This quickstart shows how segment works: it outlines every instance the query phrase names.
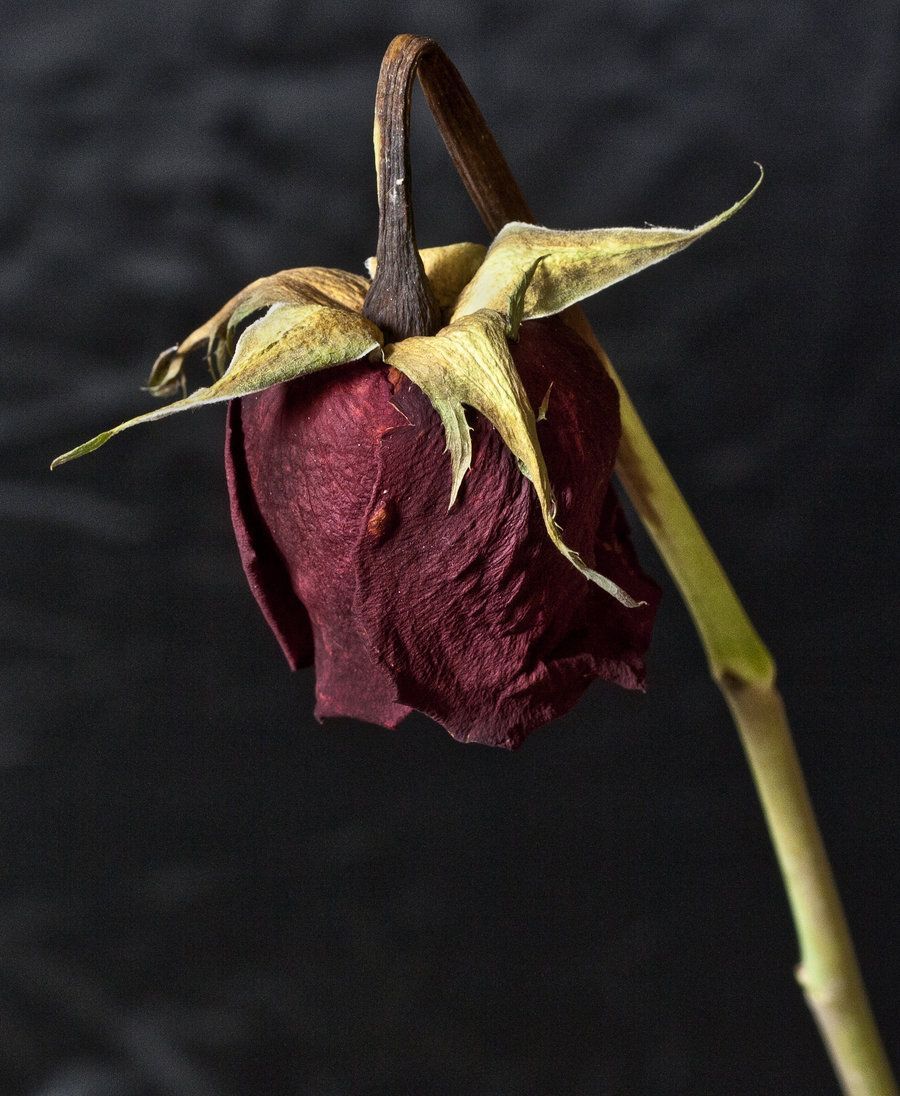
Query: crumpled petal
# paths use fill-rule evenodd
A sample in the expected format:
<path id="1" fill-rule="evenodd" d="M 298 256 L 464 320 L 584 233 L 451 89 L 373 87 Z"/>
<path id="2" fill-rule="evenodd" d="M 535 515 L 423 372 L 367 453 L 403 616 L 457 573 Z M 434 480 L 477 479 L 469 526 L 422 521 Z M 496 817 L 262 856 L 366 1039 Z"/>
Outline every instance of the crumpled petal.
<path id="1" fill-rule="evenodd" d="M 333 366 L 356 360 L 381 345 L 381 336 L 376 326 L 358 314 L 330 306 L 277 302 L 260 318 L 246 328 L 238 340 L 230 364 L 223 375 L 210 386 L 198 389 L 187 397 L 133 418 L 98 435 L 54 460 L 51 468 L 95 450 L 119 433 L 136 425 L 158 420 L 179 412 L 249 394 Z"/>
<path id="2" fill-rule="evenodd" d="M 295 670 L 312 664 L 314 652 L 312 628 L 304 605 L 293 590 L 289 571 L 260 513 L 247 466 L 242 417 L 243 400 L 235 399 L 228 403 L 226 423 L 225 464 L 232 520 L 242 565 L 252 592 L 266 620 L 276 637 L 291 668 Z"/>
<path id="3" fill-rule="evenodd" d="M 449 469 L 439 461 L 445 442 L 438 417 L 419 388 L 401 381 L 393 400 L 409 424 L 381 435 L 374 504 L 395 514 L 389 536 L 360 540 L 356 564 L 364 626 L 379 660 L 394 676 L 399 700 L 432 716 L 458 739 L 514 748 L 532 730 L 569 709 L 593 678 L 602 677 L 632 689 L 644 687 L 644 659 L 660 592 L 639 568 L 619 505 L 610 484 L 619 438 L 618 397 L 614 386 L 589 348 L 559 320 L 524 323 L 512 353 L 532 405 L 538 406 L 552 385 L 545 418 L 538 430 L 567 538 L 588 562 L 646 602 L 637 608 L 625 608 L 572 568 L 547 537 L 539 501 L 499 435 L 481 415 L 474 415 L 472 467 L 462 486 L 459 505 L 448 511 L 436 504 L 449 489 Z"/>
<path id="4" fill-rule="evenodd" d="M 610 482 L 619 436 L 617 391 L 588 347 L 558 320 L 523 324 L 513 354 L 531 404 L 537 407 L 550 391 L 545 418 L 538 428 L 568 538 L 587 560 L 648 603 L 628 610 L 584 578 L 548 540 L 538 499 L 495 428 L 473 411 L 473 462 L 454 509 L 446 510 L 451 477 L 442 423 L 426 395 L 399 372 L 361 363 L 268 390 L 241 400 L 242 439 L 231 482 L 236 527 L 251 585 L 290 658 L 299 661 L 284 624 L 307 613 L 315 643 L 318 716 L 347 715 L 394 727 L 413 707 L 428 713 L 459 739 L 513 748 L 532 730 L 567 710 L 597 676 L 639 689 L 659 591 L 640 571 Z M 252 501 L 250 522 L 246 503 L 234 504 L 237 487 Z"/>
<path id="5" fill-rule="evenodd" d="M 392 675 L 376 660 L 362 622 L 354 560 L 360 538 L 386 535 L 391 518 L 372 514 L 380 437 L 405 422 L 393 405 L 384 365 L 357 364 L 272 388 L 241 400 L 239 416 L 233 410 L 229 482 L 233 521 L 250 586 L 292 666 L 307 664 L 311 648 L 303 639 L 308 621 L 314 647 L 318 717 L 346 715 L 393 728 L 411 711 L 397 700 Z"/>
<path id="6" fill-rule="evenodd" d="M 635 608 L 639 602 L 607 576 L 590 567 L 563 539 L 564 524 L 557 517 L 556 502 L 538 436 L 535 414 L 516 368 L 507 333 L 510 329 L 510 318 L 488 308 L 458 319 L 433 336 L 408 338 L 385 348 L 384 359 L 414 382 L 427 395 L 444 424 L 452 466 L 451 508 L 473 455 L 462 405 L 476 409 L 488 420 L 517 459 L 522 473 L 531 482 L 538 500 L 547 533 L 559 552 L 586 577 L 629 608 Z M 522 294 L 513 292 L 513 306 Z M 529 277 L 520 281 L 524 291 Z M 518 317 L 513 324 L 518 332 Z M 527 274 L 534 272 L 534 263 Z"/>
<path id="7" fill-rule="evenodd" d="M 517 222 L 506 224 L 494 239 L 483 262 L 461 294 L 453 313 L 452 321 L 488 308 L 505 313 L 510 299 L 525 272 L 539 260 L 525 295 L 523 318 L 532 319 L 553 315 L 617 282 L 686 248 L 739 211 L 750 199 L 761 184 L 763 176 L 761 167 L 759 178 L 746 195 L 724 212 L 691 230 L 659 227 L 635 228 L 606 228 L 578 231 L 563 231 Z"/>

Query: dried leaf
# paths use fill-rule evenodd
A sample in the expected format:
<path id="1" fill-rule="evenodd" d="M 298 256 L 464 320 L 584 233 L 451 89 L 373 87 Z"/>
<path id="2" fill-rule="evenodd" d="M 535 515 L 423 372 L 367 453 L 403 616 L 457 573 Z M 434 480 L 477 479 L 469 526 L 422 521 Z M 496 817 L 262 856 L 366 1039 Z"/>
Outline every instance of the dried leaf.
<path id="1" fill-rule="evenodd" d="M 222 377 L 233 350 L 233 332 L 238 325 L 254 313 L 277 303 L 306 304 L 345 308 L 355 312 L 360 312 L 368 287 L 368 280 L 358 275 L 328 268 L 311 267 L 286 270 L 254 281 L 233 297 L 208 320 L 188 336 L 176 347 L 159 355 L 145 387 L 152 395 L 164 397 L 184 388 L 184 358 L 204 342 L 214 377 Z"/>
<path id="2" fill-rule="evenodd" d="M 171 395 L 179 390 L 184 396 L 186 389 L 186 381 L 183 365 L 183 357 L 179 352 L 179 347 L 176 345 L 163 351 L 157 358 L 153 366 L 145 389 L 155 396 L 160 397 Z"/>
<path id="3" fill-rule="evenodd" d="M 115 435 L 138 424 L 155 421 L 189 409 L 250 394 L 322 369 L 356 360 L 381 345 L 381 334 L 374 325 L 357 313 L 318 304 L 292 304 L 281 301 L 272 305 L 264 316 L 247 327 L 238 340 L 231 363 L 220 379 L 180 400 L 136 417 L 100 434 L 52 461 L 52 468 L 97 449 Z"/>
<path id="4" fill-rule="evenodd" d="M 489 308 L 506 313 L 525 272 L 540 259 L 526 292 L 522 319 L 535 319 L 555 314 L 591 295 L 685 248 L 738 212 L 754 194 L 764 177 L 760 167 L 760 176 L 750 191 L 729 209 L 692 230 L 656 227 L 640 228 L 607 228 L 579 231 L 560 231 L 517 222 L 508 223 L 494 239 L 483 262 L 460 296 L 452 320 Z"/>
<path id="5" fill-rule="evenodd" d="M 439 415 L 444 426 L 446 438 L 446 452 L 450 453 L 452 473 L 451 489 L 448 509 L 452 508 L 456 501 L 463 479 L 471 464 L 472 457 L 471 428 L 468 424 L 464 408 L 461 403 L 454 399 L 444 399 L 439 396 L 435 396 L 432 403 Z"/>

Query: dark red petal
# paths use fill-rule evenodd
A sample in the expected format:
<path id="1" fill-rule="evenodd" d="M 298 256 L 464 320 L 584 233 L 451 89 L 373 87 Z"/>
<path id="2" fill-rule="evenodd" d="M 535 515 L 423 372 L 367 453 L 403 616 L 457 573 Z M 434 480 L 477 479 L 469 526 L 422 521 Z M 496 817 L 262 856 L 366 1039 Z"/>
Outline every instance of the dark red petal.
<path id="1" fill-rule="evenodd" d="M 540 439 L 559 504 L 558 519 L 566 539 L 592 565 L 649 604 L 629 611 L 582 577 L 549 541 L 532 488 L 492 427 L 473 411 L 473 462 L 456 507 L 448 513 L 450 469 L 439 419 L 420 390 L 401 380 L 394 401 L 408 422 L 380 436 L 377 479 L 370 516 L 383 507 L 392 515 L 386 535 L 361 539 L 354 567 L 359 580 L 358 607 L 376 656 L 395 678 L 399 700 L 429 714 L 460 740 L 515 747 L 530 731 L 569 709 L 593 678 L 602 677 L 631 688 L 642 688 L 645 654 L 659 593 L 637 564 L 620 509 L 609 485 L 619 438 L 617 391 L 588 347 L 558 320 L 524 323 L 513 354 L 534 408 L 539 406 L 552 380 L 547 419 L 539 425 Z"/>
<path id="2" fill-rule="evenodd" d="M 252 592 L 265 618 L 276 637 L 292 669 L 310 665 L 313 659 L 313 637 L 308 615 L 302 603 L 294 593 L 284 560 L 259 512 L 247 467 L 240 400 L 229 401 L 226 422 L 225 463 L 232 520 L 242 564 Z"/>
<path id="3" fill-rule="evenodd" d="M 636 609 L 628 609 L 595 586 L 590 587 L 587 607 L 592 647 L 598 660 L 598 676 L 626 688 L 643 690 L 645 686 L 645 654 L 650 644 L 655 616 L 661 593 L 656 583 L 641 571 L 632 543 L 629 528 L 614 489 L 611 485 L 605 498 L 595 545 L 595 568 L 614 581 L 633 596 L 648 603 Z"/>
<path id="4" fill-rule="evenodd" d="M 314 641 L 318 716 L 350 716 L 395 727 L 411 710 L 397 700 L 393 678 L 373 658 L 356 603 L 355 551 L 375 508 L 372 501 L 377 470 L 376 457 L 379 436 L 404 420 L 390 404 L 391 393 L 382 368 L 354 364 L 282 385 L 241 400 L 247 475 L 255 505 L 281 554 L 296 604 L 308 612 Z M 271 590 L 266 589 L 266 603 L 271 609 Z M 281 606 L 279 586 L 274 598 Z"/>
<path id="5" fill-rule="evenodd" d="M 524 323 L 513 353 L 533 406 L 539 407 L 552 381 L 547 418 L 538 426 L 566 541 L 594 567 L 649 604 L 630 611 L 583 578 L 549 541 L 533 490 L 493 428 L 472 410 L 473 461 L 456 506 L 449 513 L 450 467 L 441 423 L 424 395 L 399 374 L 366 364 L 343 367 L 245 398 L 231 416 L 230 475 L 236 529 L 251 586 L 289 657 L 311 622 L 317 674 L 317 715 L 351 715 L 393 727 L 414 707 L 440 721 L 457 739 L 513 747 L 529 732 L 567 710 L 597 676 L 639 689 L 659 591 L 640 570 L 610 481 L 619 439 L 618 398 L 614 387 L 590 349 L 557 319 Z"/>

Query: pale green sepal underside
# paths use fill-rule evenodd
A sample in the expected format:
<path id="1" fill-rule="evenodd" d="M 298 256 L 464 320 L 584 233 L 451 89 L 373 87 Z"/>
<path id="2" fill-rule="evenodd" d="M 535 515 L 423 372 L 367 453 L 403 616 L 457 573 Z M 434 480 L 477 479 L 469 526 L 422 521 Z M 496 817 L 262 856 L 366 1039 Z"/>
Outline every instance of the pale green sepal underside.
<path id="1" fill-rule="evenodd" d="M 275 385 L 334 366 L 357 360 L 381 345 L 382 339 L 377 327 L 357 313 L 325 305 L 278 302 L 270 307 L 263 317 L 249 325 L 238 339 L 231 362 L 222 376 L 208 387 L 201 388 L 184 398 L 131 419 L 99 435 L 55 459 L 51 468 L 93 451 L 121 432 L 141 423 L 152 422 L 186 410 L 255 393 Z"/>
<path id="2" fill-rule="evenodd" d="M 443 246 L 420 249 L 419 255 L 436 301 L 441 309 L 449 309 L 454 306 L 462 290 L 475 274 L 485 257 L 487 250 L 482 244 L 463 242 Z M 373 256 L 364 262 L 367 271 L 373 279 L 377 270 L 377 261 Z"/>
<path id="3" fill-rule="evenodd" d="M 369 284 L 365 278 L 345 271 L 316 267 L 285 270 L 252 282 L 232 298 L 208 320 L 189 335 L 178 345 L 160 355 L 153 367 L 145 388 L 153 395 L 163 397 L 185 391 L 184 358 L 203 343 L 213 379 L 223 376 L 234 351 L 234 333 L 237 326 L 253 314 L 277 303 L 301 305 L 308 304 L 347 309 L 356 313 L 361 310 Z"/>
<path id="4" fill-rule="evenodd" d="M 691 230 L 659 227 L 637 228 L 606 228 L 578 231 L 562 231 L 516 222 L 505 225 L 491 245 L 483 262 L 460 295 L 452 317 L 453 321 L 486 308 L 505 313 L 524 273 L 536 260 L 540 259 L 526 292 L 522 312 L 522 319 L 536 319 L 556 314 L 611 285 L 686 248 L 739 211 L 749 200 L 762 182 L 763 173 L 761 167 L 759 179 L 745 196 L 724 212 Z"/>
<path id="5" fill-rule="evenodd" d="M 542 254 L 537 256 L 534 260 L 521 275 L 509 298 L 507 309 L 507 334 L 510 339 L 517 340 L 520 326 L 525 314 L 525 302 L 527 292 L 533 280 L 537 268 L 546 256 Z"/>
<path id="6" fill-rule="evenodd" d="M 561 553 L 584 575 L 629 608 L 640 605 L 615 583 L 587 566 L 577 553 L 566 546 L 555 520 L 555 501 L 537 434 L 535 416 L 511 356 L 507 340 L 508 322 L 505 305 L 502 313 L 486 309 L 465 316 L 430 337 L 413 337 L 385 347 L 384 359 L 424 391 L 443 421 L 452 471 L 451 505 L 471 460 L 471 445 L 463 404 L 475 408 L 494 426 L 534 487 L 549 537 Z"/>
<path id="7" fill-rule="evenodd" d="M 463 405 L 453 398 L 445 399 L 436 395 L 431 402 L 439 415 L 445 430 L 446 442 L 446 452 L 450 453 L 451 461 L 452 479 L 448 510 L 455 504 L 463 479 L 471 464 L 472 455 L 471 436 L 471 429 L 468 423 Z"/>

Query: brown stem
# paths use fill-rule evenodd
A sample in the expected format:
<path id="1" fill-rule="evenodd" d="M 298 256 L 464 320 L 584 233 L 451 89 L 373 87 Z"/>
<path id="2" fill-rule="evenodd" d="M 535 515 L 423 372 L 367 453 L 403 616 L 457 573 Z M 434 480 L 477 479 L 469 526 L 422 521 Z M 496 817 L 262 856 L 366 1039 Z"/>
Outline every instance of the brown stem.
<path id="1" fill-rule="evenodd" d="M 491 235 L 496 235 L 505 224 L 511 221 L 533 222 L 534 218 L 520 189 L 497 143 L 476 103 L 455 66 L 434 42 L 421 58 L 418 69 L 420 83 L 443 140 L 459 175 Z"/>
<path id="2" fill-rule="evenodd" d="M 392 41 L 382 62 L 376 94 L 374 136 L 379 208 L 379 225 L 376 274 L 363 306 L 363 314 L 380 327 L 388 343 L 412 336 L 433 334 L 440 326 L 440 311 L 425 274 L 417 249 L 413 217 L 409 133 L 411 90 L 420 56 L 434 45 L 428 39 L 400 36 Z"/>
<path id="3" fill-rule="evenodd" d="M 438 310 L 423 270 L 415 240 L 409 148 L 409 116 L 413 78 L 418 74 L 422 89 L 454 165 L 490 233 L 494 236 L 509 220 L 533 221 L 533 216 L 481 112 L 455 66 L 433 40 L 415 35 L 399 35 L 391 42 L 383 61 L 377 87 L 374 136 L 379 198 L 379 230 L 376 274 L 364 305 L 363 314 L 377 324 L 392 342 L 412 335 L 431 334 L 441 325 Z"/>

